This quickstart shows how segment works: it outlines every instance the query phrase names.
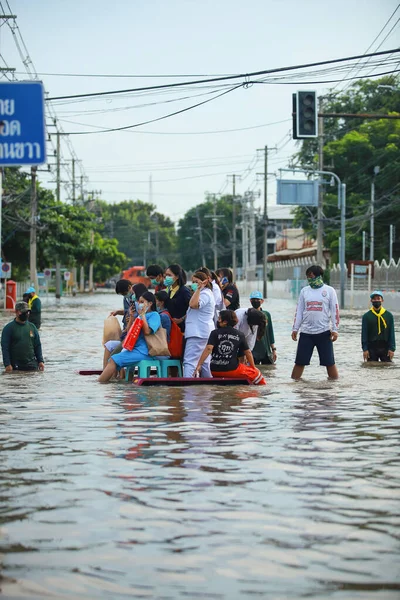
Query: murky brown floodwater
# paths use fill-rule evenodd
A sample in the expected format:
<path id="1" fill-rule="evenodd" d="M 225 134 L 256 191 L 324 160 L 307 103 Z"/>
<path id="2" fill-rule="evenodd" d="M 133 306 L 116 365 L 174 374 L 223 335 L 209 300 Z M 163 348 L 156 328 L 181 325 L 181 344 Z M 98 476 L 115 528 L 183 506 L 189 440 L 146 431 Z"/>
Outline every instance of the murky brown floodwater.
<path id="1" fill-rule="evenodd" d="M 44 301 L 44 323 L 41 334 L 46 364 L 46 373 L 0 375 L 0 596 L 27 600 L 151 598 L 167 600 L 272 598 L 395 599 L 400 597 L 399 549 L 400 497 L 399 436 L 400 414 L 400 351 L 397 366 L 361 368 L 360 313 L 344 314 L 336 354 L 341 380 L 329 383 L 315 358 L 302 383 L 289 380 L 296 347 L 290 338 L 294 304 L 288 301 L 270 301 L 267 305 L 273 316 L 279 356 L 277 368 L 269 371 L 269 388 L 139 388 L 120 382 L 100 386 L 95 378 L 76 375 L 77 368 L 101 368 L 102 323 L 109 310 L 120 307 L 121 301 L 115 294 L 62 300 L 61 309 Z"/>

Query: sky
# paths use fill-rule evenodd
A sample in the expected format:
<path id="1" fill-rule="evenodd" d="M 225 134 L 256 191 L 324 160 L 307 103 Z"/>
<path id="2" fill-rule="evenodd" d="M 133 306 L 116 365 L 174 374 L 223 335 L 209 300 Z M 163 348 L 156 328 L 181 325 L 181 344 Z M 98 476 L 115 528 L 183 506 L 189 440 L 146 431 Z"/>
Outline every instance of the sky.
<path id="1" fill-rule="evenodd" d="M 8 0 L 34 67 L 44 84 L 47 98 L 114 90 L 120 90 L 200 79 L 215 75 L 238 74 L 362 54 L 366 52 L 398 47 L 400 39 L 399 9 L 378 37 L 397 5 L 397 0 L 338 0 L 334 3 L 322 0 L 120 0 L 113 2 L 102 0 Z M 206 193 L 232 193 L 232 173 L 237 175 L 236 194 L 252 190 L 257 194 L 256 206 L 262 207 L 264 158 L 258 150 L 268 146 L 268 204 L 274 205 L 276 192 L 275 177 L 297 148 L 291 137 L 291 94 L 297 90 L 312 89 L 322 94 L 334 85 L 337 92 L 349 83 L 305 85 L 291 73 L 292 83 L 284 85 L 271 83 L 243 85 L 245 78 L 235 80 L 238 88 L 201 106 L 153 123 L 117 132 L 99 133 L 101 129 L 124 127 L 161 117 L 214 97 L 229 88 L 192 87 L 108 96 L 98 98 L 51 101 L 52 110 L 64 132 L 71 133 L 68 140 L 62 137 L 62 181 L 71 181 L 70 143 L 81 163 L 76 170 L 78 184 L 81 171 L 84 175 L 84 193 L 94 192 L 108 202 L 136 199 L 153 202 L 158 210 L 177 222 L 189 208 L 203 201 Z M 0 54 L 9 67 L 15 67 L 18 80 L 28 78 L 10 28 L 4 23 L 0 30 Z M 55 188 L 54 174 L 39 172 L 39 179 L 46 187 Z M 373 66 L 361 72 L 356 67 L 348 76 L 379 72 L 387 69 Z M 72 189 L 66 185 L 61 199 L 70 199 Z M 332 78 L 313 75 L 312 81 Z M 336 73 L 333 78 L 340 80 L 347 75 Z M 4 0 L 0 5 L 9 11 Z"/>

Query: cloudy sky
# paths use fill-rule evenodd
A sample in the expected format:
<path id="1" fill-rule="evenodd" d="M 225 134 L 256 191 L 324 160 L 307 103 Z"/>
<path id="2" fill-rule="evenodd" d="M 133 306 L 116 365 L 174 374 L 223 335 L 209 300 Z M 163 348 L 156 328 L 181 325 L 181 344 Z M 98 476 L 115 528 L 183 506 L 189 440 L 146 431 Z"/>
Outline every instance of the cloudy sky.
<path id="1" fill-rule="evenodd" d="M 43 81 L 48 98 L 179 83 L 229 74 L 240 74 L 355 55 L 400 46 L 397 0 L 338 0 L 334 3 L 323 0 L 118 0 L 9 0 L 9 7 L 2 1 L 3 9 L 17 15 L 19 30 L 14 37 L 6 24 L 0 29 L 0 53 L 9 66 L 16 67 L 18 79 L 28 78 L 14 39 L 21 34 L 36 72 Z M 316 89 L 320 94 L 332 87 L 339 91 L 350 84 L 342 78 L 384 72 L 394 67 L 376 64 L 373 58 L 367 68 L 357 65 L 350 70 L 315 73 L 294 72 L 284 74 L 288 79 L 278 81 L 259 76 L 193 86 L 131 92 L 106 96 L 52 100 L 52 110 L 64 132 L 74 133 L 68 138 L 82 164 L 77 170 L 78 183 L 81 168 L 86 177 L 84 187 L 86 191 L 101 190 L 101 197 L 110 202 L 132 199 L 152 200 L 160 211 L 177 221 L 187 209 L 202 201 L 206 192 L 221 193 L 232 190 L 230 174 L 238 174 L 237 193 L 263 189 L 259 174 L 263 169 L 263 157 L 256 151 L 266 145 L 278 148 L 269 152 L 269 204 L 275 201 L 274 173 L 285 165 L 296 147 L 291 140 L 291 93 L 300 89 Z M 70 148 L 63 138 L 63 181 L 71 181 Z M 42 182 L 54 188 L 54 176 L 40 173 Z M 206 100 L 205 104 L 167 118 L 161 118 Z M 156 122 L 112 132 L 102 130 L 127 127 L 160 118 Z M 340 80 L 336 83 L 314 83 L 314 81 Z M 63 189 L 63 199 L 68 199 L 68 189 Z"/>

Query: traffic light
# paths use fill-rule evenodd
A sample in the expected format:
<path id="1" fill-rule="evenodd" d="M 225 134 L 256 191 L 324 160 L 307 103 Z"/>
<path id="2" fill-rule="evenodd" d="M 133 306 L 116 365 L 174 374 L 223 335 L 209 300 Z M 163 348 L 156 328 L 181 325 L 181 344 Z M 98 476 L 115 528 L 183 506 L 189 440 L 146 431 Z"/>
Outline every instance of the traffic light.
<path id="1" fill-rule="evenodd" d="M 318 120 L 317 97 L 316 92 L 310 91 L 299 91 L 296 95 L 296 129 L 294 132 L 294 139 L 301 139 L 314 138 L 318 137 Z"/>

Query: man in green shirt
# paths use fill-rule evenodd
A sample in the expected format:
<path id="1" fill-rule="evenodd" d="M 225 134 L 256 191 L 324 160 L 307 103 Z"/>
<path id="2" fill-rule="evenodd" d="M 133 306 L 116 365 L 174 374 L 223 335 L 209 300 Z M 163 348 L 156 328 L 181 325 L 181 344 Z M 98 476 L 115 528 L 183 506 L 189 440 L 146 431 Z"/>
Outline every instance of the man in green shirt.
<path id="1" fill-rule="evenodd" d="M 361 339 L 364 361 L 372 361 L 391 362 L 395 351 L 395 338 L 394 321 L 392 313 L 383 308 L 383 295 L 381 291 L 377 290 L 371 293 L 370 298 L 372 306 L 368 312 L 363 315 L 362 320 L 362 326 Z"/>
<path id="2" fill-rule="evenodd" d="M 258 291 L 250 292 L 250 302 L 252 307 L 264 313 L 266 317 L 267 323 L 264 335 L 261 339 L 256 341 L 252 352 L 255 364 L 272 364 L 276 362 L 277 358 L 272 320 L 270 313 L 262 309 L 261 307 L 264 301 L 262 293 Z"/>
<path id="3" fill-rule="evenodd" d="M 28 302 L 30 314 L 29 315 L 29 321 L 35 325 L 39 331 L 41 324 L 41 301 L 37 295 L 34 287 L 29 287 L 23 296 L 28 296 Z"/>
<path id="4" fill-rule="evenodd" d="M 21 371 L 44 370 L 44 365 L 41 344 L 39 334 L 35 325 L 28 321 L 29 311 L 29 305 L 25 302 L 16 302 L 15 309 L 16 318 L 4 327 L 1 336 L 1 345 L 4 365 L 6 372 Z"/>

